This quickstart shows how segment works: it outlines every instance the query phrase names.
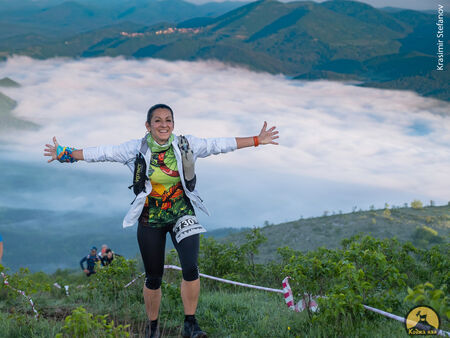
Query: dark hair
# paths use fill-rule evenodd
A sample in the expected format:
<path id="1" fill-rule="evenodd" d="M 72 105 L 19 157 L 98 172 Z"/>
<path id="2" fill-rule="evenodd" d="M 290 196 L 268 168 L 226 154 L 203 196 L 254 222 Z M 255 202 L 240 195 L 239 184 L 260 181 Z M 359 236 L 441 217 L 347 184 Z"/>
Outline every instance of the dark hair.
<path id="1" fill-rule="evenodd" d="M 167 105 L 163 104 L 155 104 L 157 105 L 153 105 L 149 110 L 147 114 L 147 122 L 150 124 L 152 116 L 154 111 L 158 109 L 166 109 L 170 111 L 172 117 L 172 121 L 174 119 L 173 112 L 171 108 Z"/>
<path id="2" fill-rule="evenodd" d="M 107 253 L 111 252 L 113 251 L 109 248 L 104 252 Z"/>

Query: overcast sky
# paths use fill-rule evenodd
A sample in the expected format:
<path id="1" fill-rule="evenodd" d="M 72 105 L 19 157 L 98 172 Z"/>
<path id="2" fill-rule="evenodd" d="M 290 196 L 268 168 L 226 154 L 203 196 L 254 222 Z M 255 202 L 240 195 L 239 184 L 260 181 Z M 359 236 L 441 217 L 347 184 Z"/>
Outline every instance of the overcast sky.
<path id="1" fill-rule="evenodd" d="M 197 163 L 199 190 L 213 214 L 211 218 L 201 217 L 206 226 L 242 226 L 261 225 L 264 220 L 279 222 L 297 219 L 301 216 L 321 215 L 324 210 L 349 212 L 354 206 L 367 210 L 371 204 L 381 208 L 386 203 L 399 205 L 417 198 L 427 203 L 432 199 L 441 205 L 450 201 L 450 104 L 421 97 L 412 92 L 365 88 L 325 81 L 307 82 L 289 80 L 283 77 L 232 68 L 216 62 L 171 62 L 160 60 L 126 60 L 122 58 L 64 59 L 34 60 L 24 57 L 15 57 L 0 64 L 0 73 L 22 83 L 22 88 L 1 89 L 5 94 L 19 102 L 14 114 L 44 126 L 38 132 L 19 132 L 0 133 L 0 141 L 9 143 L 0 155 L 19 158 L 33 168 L 25 179 L 31 182 L 28 188 L 1 192 L 0 205 L 19 203 L 44 208 L 73 208 L 78 210 L 126 212 L 133 195 L 125 188 L 130 184 L 131 174 L 123 165 L 77 163 L 72 165 L 56 163 L 46 164 L 42 154 L 44 145 L 55 135 L 61 144 L 79 148 L 102 144 L 115 144 L 144 136 L 146 112 L 151 105 L 160 102 L 169 104 L 175 110 L 175 134 L 191 134 L 202 137 L 257 135 L 265 119 L 280 130 L 280 145 L 244 149 L 228 154 L 201 159 Z M 52 170 L 67 170 L 68 179 L 51 183 Z M 38 181 L 45 181 L 37 188 L 31 188 Z M 7 180 L 5 172 L 0 174 L 0 180 Z"/>

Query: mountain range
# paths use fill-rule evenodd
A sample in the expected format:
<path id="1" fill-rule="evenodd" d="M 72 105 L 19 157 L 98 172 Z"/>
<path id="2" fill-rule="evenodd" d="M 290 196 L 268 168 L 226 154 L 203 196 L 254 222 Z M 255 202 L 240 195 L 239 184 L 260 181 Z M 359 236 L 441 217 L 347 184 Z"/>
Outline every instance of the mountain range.
<path id="1" fill-rule="evenodd" d="M 37 1 L 25 0 L 20 1 L 2 0 L 0 4 L 0 27 L 6 28 L 0 30 L 0 38 L 6 39 L 11 38 L 15 41 L 21 38 L 29 39 L 35 37 L 38 41 L 55 38 L 62 38 L 106 26 L 126 22 L 131 22 L 142 25 L 149 25 L 160 22 L 178 22 L 199 16 L 217 16 L 237 7 L 242 6 L 242 2 L 212 2 L 201 5 L 197 5 L 181 0 L 166 0 L 162 1 L 152 0 L 132 0 L 116 1 L 98 0 L 94 1 L 82 0 L 69 1 L 53 0 L 41 0 Z"/>
<path id="2" fill-rule="evenodd" d="M 178 0 L 149 1 L 137 0 L 121 2 L 112 0 L 107 7 L 105 0 L 94 2 L 83 1 L 57 2 L 48 1 L 48 7 L 27 2 L 21 7 L 12 5 L 10 0 L 3 2 L 11 5 L 0 13 L 0 27 L 9 27 L 0 34 L 0 57 L 16 54 L 28 55 L 37 58 L 49 58 L 59 56 L 72 57 L 123 56 L 139 58 L 149 57 L 170 60 L 196 60 L 215 59 L 229 64 L 247 67 L 253 70 L 285 75 L 300 80 L 322 79 L 352 81 L 364 86 L 384 88 L 414 90 L 420 94 L 450 101 L 450 72 L 436 70 L 437 60 L 436 16 L 425 12 L 389 8 L 384 11 L 356 1 L 337 0 L 318 3 L 310 1 L 280 2 L 273 0 L 262 0 L 246 4 L 231 2 L 197 5 Z M 450 58 L 450 51 L 446 47 L 444 58 Z M 444 46 L 448 46 L 449 40 L 446 36 Z"/>

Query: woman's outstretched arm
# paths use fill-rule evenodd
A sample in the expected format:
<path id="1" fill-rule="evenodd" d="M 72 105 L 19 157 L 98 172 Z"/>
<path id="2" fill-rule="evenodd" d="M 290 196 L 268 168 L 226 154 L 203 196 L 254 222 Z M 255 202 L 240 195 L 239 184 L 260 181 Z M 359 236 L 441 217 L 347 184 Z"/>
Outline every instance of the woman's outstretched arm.
<path id="1" fill-rule="evenodd" d="M 44 156 L 48 156 L 52 158 L 48 160 L 48 163 L 58 159 L 57 156 L 57 149 L 59 145 L 59 144 L 56 139 L 56 137 L 53 137 L 53 141 L 54 145 L 48 144 L 46 144 L 46 148 L 44 150 Z M 84 160 L 83 151 L 82 149 L 78 150 L 73 150 L 71 153 L 72 158 L 75 160 Z"/>
<path id="2" fill-rule="evenodd" d="M 264 122 L 263 126 L 259 135 L 251 137 L 242 137 L 208 138 L 197 138 L 190 135 L 186 135 L 194 154 L 194 158 L 202 158 L 215 154 L 226 153 L 238 149 L 255 146 L 269 144 L 277 145 L 278 143 L 273 140 L 279 138 L 275 125 L 267 130 L 267 122 Z"/>
<path id="3" fill-rule="evenodd" d="M 237 149 L 254 146 L 262 145 L 267 144 L 271 144 L 278 145 L 278 143 L 273 141 L 280 137 L 276 135 L 280 133 L 274 129 L 276 129 L 275 125 L 267 130 L 267 122 L 265 121 L 259 135 L 254 137 L 236 137 Z"/>
<path id="4" fill-rule="evenodd" d="M 56 160 L 60 162 L 73 162 L 81 160 L 88 162 L 113 162 L 126 163 L 134 159 L 135 155 L 138 153 L 142 140 L 142 139 L 131 140 L 118 145 L 104 145 L 93 147 L 88 147 L 81 149 L 76 149 L 69 147 L 63 147 L 59 145 L 55 137 L 53 137 L 53 141 L 54 145 L 46 144 L 46 148 L 44 150 L 44 156 L 48 156 L 52 158 L 48 162 Z"/>

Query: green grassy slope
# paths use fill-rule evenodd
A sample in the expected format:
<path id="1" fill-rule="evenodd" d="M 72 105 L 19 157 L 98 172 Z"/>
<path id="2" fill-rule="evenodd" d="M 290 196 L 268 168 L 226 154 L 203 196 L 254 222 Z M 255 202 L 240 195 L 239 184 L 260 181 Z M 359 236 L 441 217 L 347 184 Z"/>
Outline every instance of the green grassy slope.
<path id="1" fill-rule="evenodd" d="M 426 207 L 421 209 L 399 208 L 384 210 L 362 211 L 346 214 L 325 216 L 299 220 L 276 225 L 269 225 L 261 228 L 263 234 L 269 239 L 260 249 L 259 259 L 265 261 L 272 259 L 276 256 L 276 251 L 278 247 L 288 246 L 296 250 L 305 251 L 310 251 L 322 246 L 328 248 L 339 248 L 342 239 L 359 234 L 366 234 L 378 238 L 396 238 L 402 241 L 410 241 L 418 247 L 424 246 L 424 242 L 417 241 L 416 234 L 416 229 L 425 226 L 434 229 L 442 239 L 450 240 L 450 205 L 446 206 Z M 241 243 L 245 240 L 244 232 L 231 235 L 224 240 Z"/>
<path id="2" fill-rule="evenodd" d="M 212 337 L 408 337 L 403 324 L 365 310 L 361 305 L 366 303 L 404 317 L 415 303 L 405 298 L 408 288 L 428 280 L 445 290 L 445 275 L 448 262 L 442 262 L 449 248 L 443 245 L 420 253 L 413 247 L 384 242 L 377 242 L 367 237 L 363 244 L 354 242 L 344 250 L 329 251 L 319 250 L 314 253 L 314 259 L 305 256 L 281 260 L 274 265 L 263 266 L 239 260 L 226 268 L 235 272 L 228 277 L 236 280 L 249 279 L 253 284 L 272 287 L 281 291 L 281 280 L 290 273 L 295 302 L 299 301 L 298 293 L 319 291 L 318 285 L 322 285 L 327 296 L 319 300 L 320 311 L 314 314 L 305 312 L 297 313 L 287 308 L 283 294 L 245 288 L 201 278 L 202 286 L 196 316 L 202 328 Z M 31 296 L 40 319 L 35 319 L 29 303 L 15 291 L 0 283 L 0 331 L 3 337 L 52 337 L 65 330 L 65 337 L 107 337 L 105 330 L 98 322 L 97 316 L 108 315 L 106 321 L 115 321 L 111 326 L 124 325 L 131 337 L 142 337 L 147 320 L 142 297 L 142 277 L 127 288 L 123 287 L 141 273 L 135 262 L 120 258 L 114 260 L 112 265 L 98 269 L 96 274 L 88 278 L 80 272 L 58 271 L 50 275 L 42 273 L 31 274 L 25 270 L 15 274 L 6 270 L 10 286 L 24 291 Z M 179 271 L 166 270 L 161 288 L 163 296 L 159 316 L 162 337 L 180 337 L 184 316 L 179 285 L 182 277 Z M 209 263 L 223 261 L 224 252 L 219 250 L 222 246 L 210 243 L 210 248 L 215 250 L 200 255 L 200 271 L 212 274 Z M 439 309 L 442 317 L 441 328 L 448 331 L 448 305 L 440 304 Z M 69 286 L 69 295 L 52 285 L 56 283 Z M 174 255 L 167 255 L 165 263 L 174 264 Z M 422 301 L 430 305 L 430 294 L 423 294 Z M 435 299 L 445 302 L 447 298 L 441 293 Z M 227 259 L 233 260 L 231 251 L 226 251 Z M 365 289 L 369 296 L 363 300 Z M 335 283 L 343 283 L 335 289 Z M 410 249 L 418 254 L 411 254 Z"/>
<path id="3" fill-rule="evenodd" d="M 211 338 L 274 337 L 320 337 L 324 334 L 320 327 L 309 324 L 306 313 L 297 313 L 288 309 L 282 295 L 269 293 L 263 291 L 241 290 L 233 287 L 228 290 L 222 290 L 218 291 L 203 289 L 201 293 L 196 316 L 202 329 L 206 331 Z M 109 314 L 108 320 L 114 320 L 115 325 L 130 325 L 131 337 L 144 337 L 144 331 L 146 320 L 141 292 L 141 284 L 134 285 L 131 292 L 121 294 L 114 303 L 97 293 L 95 299 L 88 297 L 86 290 L 70 288 L 71 294 L 68 298 L 55 289 L 53 297 L 43 296 L 33 297 L 41 313 L 41 317 L 37 322 L 32 318 L 28 304 L 18 299 L 12 314 L 11 307 L 0 299 L 0 330 L 5 337 L 53 337 L 60 332 L 64 324 L 63 319 L 70 314 L 72 310 L 79 306 L 85 307 L 87 311 L 94 314 Z M 181 299 L 165 292 L 163 295 L 160 316 L 160 326 L 163 337 L 170 338 L 181 337 L 183 319 Z M 382 336 L 387 334 L 391 337 L 408 337 L 401 323 L 381 317 L 371 323 L 366 324 L 354 335 L 360 337 L 374 337 L 374 332 Z M 86 337 L 98 337 L 96 331 Z M 172 277 L 177 283 L 180 278 Z M 78 282 L 86 283 L 85 279 Z M 23 313 L 30 313 L 24 317 Z"/>

